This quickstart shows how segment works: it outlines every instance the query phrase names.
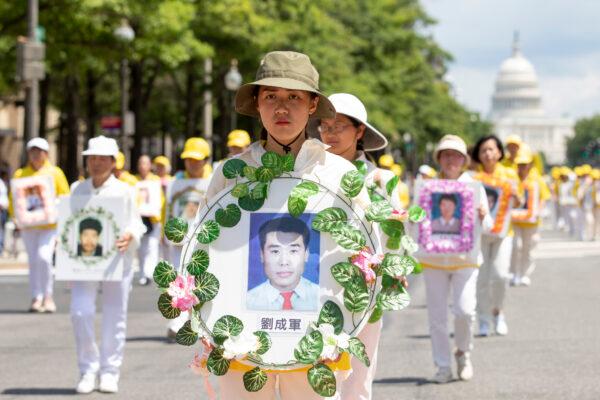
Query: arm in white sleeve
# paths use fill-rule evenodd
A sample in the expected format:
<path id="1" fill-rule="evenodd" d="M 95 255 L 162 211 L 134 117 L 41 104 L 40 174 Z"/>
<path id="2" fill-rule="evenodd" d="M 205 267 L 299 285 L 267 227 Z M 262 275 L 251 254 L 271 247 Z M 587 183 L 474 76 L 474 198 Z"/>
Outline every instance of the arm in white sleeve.
<path id="1" fill-rule="evenodd" d="M 126 217 L 128 222 L 124 230 L 126 232 L 132 234 L 132 240 L 129 247 L 130 251 L 132 251 L 138 248 L 141 242 L 142 237 L 146 231 L 146 227 L 143 223 L 135 202 L 135 194 L 133 188 L 128 188 L 125 207 L 126 207 Z"/>

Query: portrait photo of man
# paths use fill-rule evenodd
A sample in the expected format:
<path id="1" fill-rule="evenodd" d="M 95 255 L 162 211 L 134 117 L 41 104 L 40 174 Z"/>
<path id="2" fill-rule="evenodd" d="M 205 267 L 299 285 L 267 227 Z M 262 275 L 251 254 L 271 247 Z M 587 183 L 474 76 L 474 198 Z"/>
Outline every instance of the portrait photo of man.
<path id="1" fill-rule="evenodd" d="M 263 282 L 248 290 L 246 300 L 246 305 L 249 310 L 268 311 L 281 310 L 314 311 L 318 310 L 319 285 L 314 282 L 314 274 L 311 280 L 304 276 L 309 258 L 309 247 L 311 239 L 311 233 L 306 223 L 298 218 L 284 216 L 266 220 L 260 227 L 258 231 L 259 253 L 259 262 L 249 262 L 249 275 L 260 273 L 264 274 Z M 253 259 L 258 260 L 258 256 Z"/>
<path id="2" fill-rule="evenodd" d="M 182 218 L 188 222 L 188 224 L 192 224 L 200 207 L 200 203 L 202 202 L 202 194 L 192 189 L 181 195 L 177 202 L 178 202 L 178 208 L 175 212 L 175 214 L 179 214 L 179 217 Z"/>
<path id="3" fill-rule="evenodd" d="M 103 249 L 100 243 L 100 235 L 102 231 L 102 224 L 98 219 L 91 217 L 86 217 L 79 224 L 79 241 L 77 245 L 77 255 L 83 257 L 97 257 L 102 256 Z"/>
<path id="4" fill-rule="evenodd" d="M 457 215 L 458 200 L 456 194 L 442 193 L 434 205 L 439 211 L 439 216 L 432 221 L 432 234 L 460 234 L 460 219 Z"/>

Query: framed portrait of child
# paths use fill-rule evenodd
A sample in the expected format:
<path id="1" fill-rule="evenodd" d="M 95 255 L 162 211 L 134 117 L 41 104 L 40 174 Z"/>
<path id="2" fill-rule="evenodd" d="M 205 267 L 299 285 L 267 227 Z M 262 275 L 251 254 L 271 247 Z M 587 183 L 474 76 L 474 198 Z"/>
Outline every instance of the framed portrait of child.
<path id="1" fill-rule="evenodd" d="M 52 177 L 47 175 L 38 175 L 23 178 L 19 178 L 11 180 L 11 191 L 12 195 L 15 220 L 16 225 L 20 228 L 26 228 L 34 226 L 47 225 L 56 223 L 57 216 L 56 199 L 55 189 Z"/>
<path id="2" fill-rule="evenodd" d="M 125 198 L 112 197 L 65 196 L 60 199 L 58 210 L 58 238 L 56 258 L 56 279 L 71 281 L 118 281 L 122 279 L 123 273 L 123 258 L 116 246 L 116 241 L 123 231 Z"/>

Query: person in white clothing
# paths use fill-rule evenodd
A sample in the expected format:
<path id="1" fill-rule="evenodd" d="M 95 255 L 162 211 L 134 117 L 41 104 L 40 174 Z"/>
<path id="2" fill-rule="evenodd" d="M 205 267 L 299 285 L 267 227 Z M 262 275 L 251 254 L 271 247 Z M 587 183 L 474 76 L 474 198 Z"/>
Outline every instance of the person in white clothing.
<path id="1" fill-rule="evenodd" d="M 257 167 L 261 165 L 261 158 L 268 150 L 282 155 L 290 153 L 295 156 L 294 170 L 290 173 L 295 177 L 304 178 L 318 181 L 332 190 L 337 192 L 340 180 L 345 173 L 356 169 L 351 163 L 340 157 L 326 151 L 328 146 L 315 139 L 308 139 L 306 129 L 309 118 L 332 118 L 336 115 L 333 105 L 318 89 L 318 74 L 307 56 L 299 53 L 283 51 L 276 51 L 267 54 L 260 64 L 257 74 L 257 81 L 241 86 L 236 95 L 236 110 L 242 114 L 260 118 L 263 125 L 262 137 L 263 141 L 254 143 L 244 152 L 236 157 L 246 162 L 250 166 Z M 322 399 L 308 384 L 305 370 L 274 372 L 267 372 L 268 379 L 266 384 L 259 392 L 247 392 L 243 385 L 242 372 L 230 369 L 225 376 L 218 377 L 221 399 L 274 399 L 278 392 L 280 400 L 301 400 Z M 224 189 L 235 185 L 235 180 L 227 180 L 223 175 L 221 165 L 215 171 L 207 193 L 208 202 Z M 344 371 L 335 371 L 338 392 L 332 399 L 340 399 L 340 389 L 343 385 Z M 360 204 L 369 204 L 368 193 L 363 189 L 358 196 Z M 355 398 L 342 395 L 343 399 Z"/>
<path id="2" fill-rule="evenodd" d="M 426 255 L 419 258 L 423 266 L 426 289 L 428 316 L 433 358 L 437 371 L 432 379 L 435 383 L 447 383 L 452 379 L 451 352 L 447 322 L 449 292 L 452 292 L 452 311 L 454 315 L 454 338 L 456 349 L 454 353 L 457 366 L 457 374 L 460 380 L 470 380 L 474 374 L 470 356 L 473 346 L 473 333 L 472 328 L 476 313 L 476 290 L 479 267 L 484 260 L 480 250 L 476 264 L 470 264 L 458 255 L 454 254 L 444 258 L 437 257 L 429 259 Z M 473 178 L 465 171 L 470 162 L 466 144 L 460 137 L 453 135 L 446 135 L 441 140 L 434 153 L 434 158 L 440 166 L 439 178 L 467 182 L 474 182 Z M 487 199 L 483 186 L 479 183 L 480 201 L 477 207 L 480 222 L 484 230 L 489 230 L 492 226 Z"/>
<path id="3" fill-rule="evenodd" d="M 125 216 L 126 220 L 124 232 L 116 241 L 116 246 L 124 255 L 124 268 L 122 281 L 101 282 L 102 291 L 102 326 L 101 345 L 99 349 L 95 339 L 94 319 L 96 312 L 96 299 L 99 282 L 78 281 L 72 283 L 71 315 L 75 336 L 78 364 L 81 376 L 76 389 L 77 393 L 91 393 L 96 387 L 96 380 L 99 373 L 99 391 L 109 393 L 117 393 L 118 383 L 125 345 L 128 299 L 133 275 L 132 260 L 145 229 L 137 210 L 134 191 L 132 187 L 116 178 L 113 174 L 118 148 L 116 141 L 102 136 L 90 139 L 87 150 L 83 151 L 89 176 L 85 181 L 73 183 L 72 188 L 72 196 L 124 196 L 126 205 Z"/>

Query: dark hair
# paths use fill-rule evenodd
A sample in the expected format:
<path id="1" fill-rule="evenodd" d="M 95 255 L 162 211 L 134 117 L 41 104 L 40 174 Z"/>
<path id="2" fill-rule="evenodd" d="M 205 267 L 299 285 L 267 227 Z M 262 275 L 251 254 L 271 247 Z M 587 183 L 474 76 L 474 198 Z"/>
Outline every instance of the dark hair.
<path id="1" fill-rule="evenodd" d="M 494 140 L 499 150 L 501 155 L 499 161 L 504 158 L 504 148 L 500 139 L 495 135 L 486 135 L 478 140 L 474 146 L 471 155 L 472 159 L 477 163 L 481 163 L 479 156 L 479 152 L 482 145 L 489 140 Z"/>
<path id="2" fill-rule="evenodd" d="M 491 189 L 487 187 L 485 187 L 485 189 L 486 195 L 492 197 L 494 201 L 494 203 L 497 201 L 499 196 L 496 190 Z M 491 207 L 492 205 L 493 204 L 488 205 Z"/>
<path id="3" fill-rule="evenodd" d="M 89 217 L 82 220 L 81 221 L 79 225 L 79 231 L 80 235 L 83 231 L 83 230 L 90 229 L 95 230 L 99 235 L 102 231 L 102 227 L 101 223 L 97 219 Z"/>
<path id="4" fill-rule="evenodd" d="M 444 193 L 443 195 L 442 193 L 439 199 L 438 204 L 441 204 L 442 200 L 448 200 L 454 203 L 455 207 L 457 205 L 457 201 L 455 196 L 454 194 Z"/>
<path id="5" fill-rule="evenodd" d="M 264 223 L 259 229 L 260 248 L 263 249 L 266 242 L 266 235 L 271 232 L 297 233 L 303 237 L 303 241 L 305 248 L 308 248 L 310 237 L 310 233 L 305 223 L 301 220 L 297 218 L 287 217 L 282 217 L 278 218 L 272 219 Z"/>

